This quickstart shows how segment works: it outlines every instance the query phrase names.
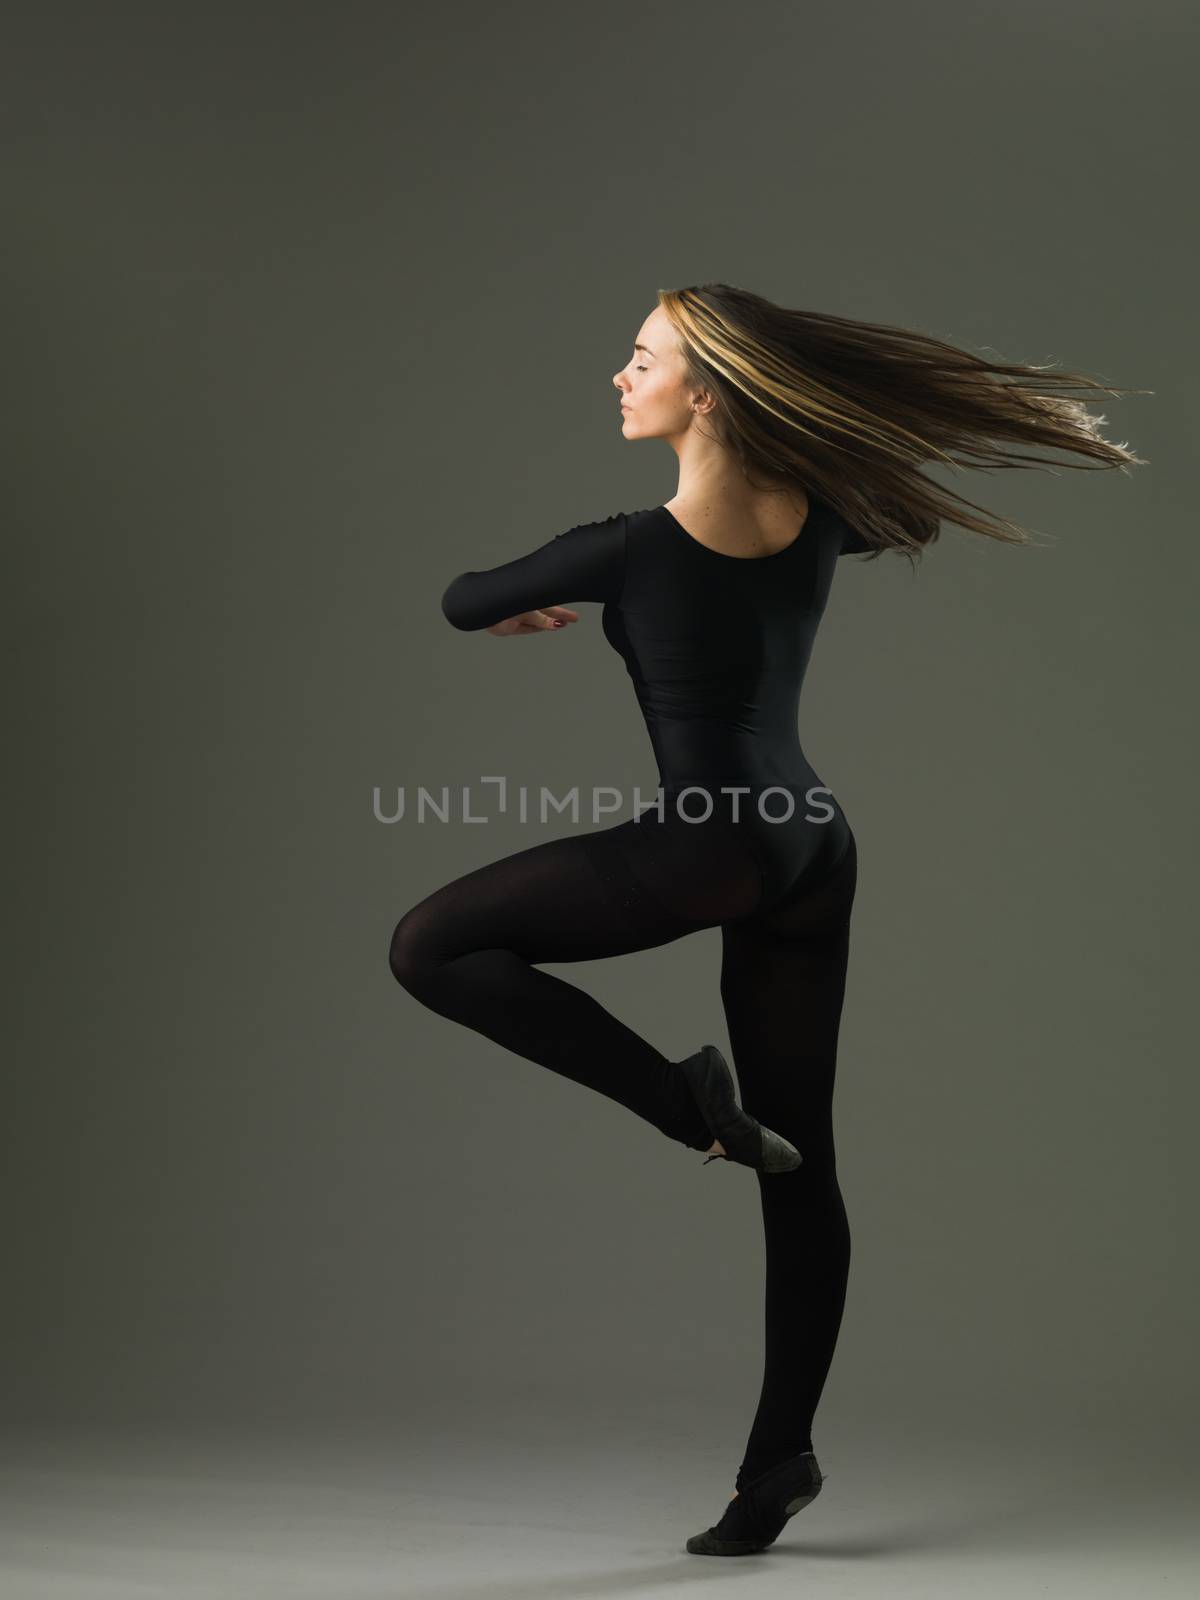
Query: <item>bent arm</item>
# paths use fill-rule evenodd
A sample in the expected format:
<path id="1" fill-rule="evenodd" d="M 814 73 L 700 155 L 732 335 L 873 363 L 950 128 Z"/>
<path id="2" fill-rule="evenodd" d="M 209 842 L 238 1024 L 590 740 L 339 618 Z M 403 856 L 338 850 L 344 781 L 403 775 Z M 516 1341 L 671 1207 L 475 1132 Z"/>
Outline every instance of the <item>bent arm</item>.
<path id="1" fill-rule="evenodd" d="M 531 552 L 491 569 L 463 572 L 451 581 L 440 600 L 444 617 L 458 630 L 477 631 L 528 611 L 559 604 L 568 604 L 572 599 L 614 601 L 619 598 L 624 579 L 627 521 L 623 512 L 598 522 L 583 524 L 559 534 Z"/>

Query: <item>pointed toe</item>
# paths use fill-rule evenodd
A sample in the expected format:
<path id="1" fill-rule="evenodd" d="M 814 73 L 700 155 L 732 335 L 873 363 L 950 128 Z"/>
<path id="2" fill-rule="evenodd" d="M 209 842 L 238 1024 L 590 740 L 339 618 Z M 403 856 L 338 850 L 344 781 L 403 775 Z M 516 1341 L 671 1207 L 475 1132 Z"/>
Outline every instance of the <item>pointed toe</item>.
<path id="1" fill-rule="evenodd" d="M 740 1494 L 730 1501 L 718 1523 L 699 1534 L 691 1536 L 686 1543 L 687 1552 L 701 1555 L 732 1556 L 756 1553 L 772 1545 L 792 1515 L 815 1500 L 825 1479 L 812 1451 L 788 1459 L 748 1481 Z"/>
<path id="2" fill-rule="evenodd" d="M 779 1173 L 793 1170 L 802 1164 L 802 1157 L 794 1145 L 773 1130 L 765 1127 L 743 1110 L 737 1102 L 733 1075 L 722 1053 L 716 1046 L 709 1044 L 678 1064 L 680 1070 L 712 1136 L 722 1144 L 727 1159 L 765 1173 Z M 717 1156 L 707 1156 L 704 1165 Z"/>
<path id="3" fill-rule="evenodd" d="M 732 1540 L 719 1538 L 712 1527 L 701 1533 L 690 1537 L 686 1542 L 687 1553 L 715 1556 L 733 1556 L 757 1553 L 766 1547 L 761 1544 L 748 1540 Z"/>
<path id="4" fill-rule="evenodd" d="M 794 1170 L 802 1164 L 802 1157 L 797 1149 L 790 1142 L 771 1130 L 760 1125 L 762 1140 L 762 1171 L 770 1173 Z"/>

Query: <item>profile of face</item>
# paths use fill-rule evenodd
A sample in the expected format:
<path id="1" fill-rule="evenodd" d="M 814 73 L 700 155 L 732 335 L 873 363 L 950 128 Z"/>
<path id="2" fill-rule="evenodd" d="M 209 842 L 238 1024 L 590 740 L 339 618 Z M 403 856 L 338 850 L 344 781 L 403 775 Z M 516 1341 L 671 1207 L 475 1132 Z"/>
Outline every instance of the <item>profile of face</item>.
<path id="1" fill-rule="evenodd" d="M 713 404 L 709 395 L 686 385 L 684 362 L 676 331 L 661 307 L 656 306 L 637 333 L 629 363 L 612 378 L 620 397 L 623 437 L 628 438 L 675 438 L 686 432 Z"/>

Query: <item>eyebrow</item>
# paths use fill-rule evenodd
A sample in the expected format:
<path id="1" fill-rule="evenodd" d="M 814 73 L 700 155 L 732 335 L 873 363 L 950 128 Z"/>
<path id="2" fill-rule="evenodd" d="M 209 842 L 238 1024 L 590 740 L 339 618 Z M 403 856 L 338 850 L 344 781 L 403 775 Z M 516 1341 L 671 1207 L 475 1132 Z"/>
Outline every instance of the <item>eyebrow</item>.
<path id="1" fill-rule="evenodd" d="M 649 347 L 635 342 L 634 347 L 635 350 L 641 350 L 653 356 L 654 352 Z"/>

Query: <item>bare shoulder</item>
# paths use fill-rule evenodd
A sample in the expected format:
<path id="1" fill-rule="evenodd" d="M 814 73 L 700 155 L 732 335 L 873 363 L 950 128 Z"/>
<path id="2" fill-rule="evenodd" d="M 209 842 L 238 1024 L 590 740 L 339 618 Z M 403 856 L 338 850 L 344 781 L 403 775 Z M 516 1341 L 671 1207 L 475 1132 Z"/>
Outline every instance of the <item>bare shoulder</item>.
<path id="1" fill-rule="evenodd" d="M 798 487 L 771 494 L 759 493 L 736 498 L 676 496 L 664 506 L 678 522 L 700 542 L 724 553 L 740 556 L 770 555 L 794 542 L 806 523 L 811 500 L 803 489 Z"/>

